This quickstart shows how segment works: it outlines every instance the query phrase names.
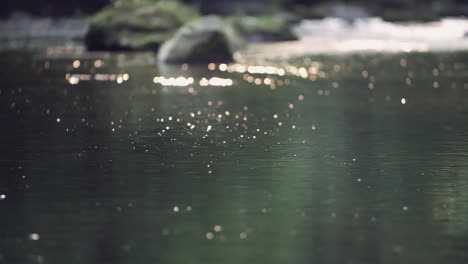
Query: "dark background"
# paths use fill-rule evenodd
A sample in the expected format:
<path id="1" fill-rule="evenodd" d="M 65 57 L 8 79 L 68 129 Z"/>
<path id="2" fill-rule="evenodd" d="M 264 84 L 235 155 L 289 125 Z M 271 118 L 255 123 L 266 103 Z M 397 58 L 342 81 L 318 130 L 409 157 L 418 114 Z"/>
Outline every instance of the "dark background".
<path id="1" fill-rule="evenodd" d="M 420 6 L 461 5 L 467 5 L 467 0 L 440 0 L 436 1 L 418 0 L 361 0 L 347 1 L 313 0 L 222 0 L 184 0 L 184 2 L 200 6 L 202 11 L 209 12 L 216 12 L 217 7 L 221 5 L 237 5 L 242 7 L 242 5 L 261 5 L 265 6 L 278 5 L 287 8 L 294 5 L 307 5 L 335 3 L 355 4 L 370 7 L 411 9 Z M 57 17 L 73 15 L 84 15 L 93 13 L 111 2 L 111 0 L 19 0 L 7 0 L 6 3 L 2 3 L 2 7 L 0 10 L 0 17 L 6 17 L 19 12 L 39 16 L 52 16 Z"/>

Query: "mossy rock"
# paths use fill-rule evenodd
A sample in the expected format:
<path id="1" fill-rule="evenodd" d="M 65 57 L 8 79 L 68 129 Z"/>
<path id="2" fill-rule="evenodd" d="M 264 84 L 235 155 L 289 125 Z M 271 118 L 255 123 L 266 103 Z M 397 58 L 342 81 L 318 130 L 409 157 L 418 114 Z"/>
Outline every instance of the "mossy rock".
<path id="1" fill-rule="evenodd" d="M 180 28 L 174 36 L 161 47 L 158 56 L 158 61 L 166 63 L 194 63 L 217 62 L 228 62 L 233 60 L 233 52 L 237 42 L 230 36 L 228 27 L 224 20 L 216 16 L 207 16 L 195 21 L 191 22 Z"/>
<path id="2" fill-rule="evenodd" d="M 156 2 L 147 0 L 134 3 L 130 1 L 119 1 L 105 8 L 90 19 L 90 28 L 85 40 L 89 50 L 157 50 L 162 43 L 170 38 L 178 28 L 188 21 L 195 19 L 199 16 L 197 11 L 176 1 L 158 1 Z"/>

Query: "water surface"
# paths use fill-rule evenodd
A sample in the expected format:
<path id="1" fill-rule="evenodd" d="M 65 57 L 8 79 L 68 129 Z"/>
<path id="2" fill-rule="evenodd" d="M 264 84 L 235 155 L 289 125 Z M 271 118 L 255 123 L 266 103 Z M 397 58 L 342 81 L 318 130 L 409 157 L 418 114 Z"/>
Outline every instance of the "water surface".
<path id="1" fill-rule="evenodd" d="M 47 53 L 2 51 L 0 61 L 2 86 L 0 92 L 0 263 L 338 263 L 465 263 L 468 253 L 468 53 L 409 53 L 382 55 L 317 56 L 251 65 L 190 65 L 157 67 L 151 54 L 76 54 L 72 51 L 51 49 Z"/>

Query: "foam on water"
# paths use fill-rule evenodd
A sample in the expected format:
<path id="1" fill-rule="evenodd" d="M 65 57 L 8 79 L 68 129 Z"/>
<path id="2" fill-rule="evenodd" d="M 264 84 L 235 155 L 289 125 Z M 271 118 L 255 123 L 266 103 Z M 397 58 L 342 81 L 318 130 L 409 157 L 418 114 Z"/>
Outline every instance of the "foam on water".
<path id="1" fill-rule="evenodd" d="M 436 22 L 422 23 L 395 23 L 383 21 L 381 18 L 365 18 L 357 19 L 353 24 L 339 18 L 327 18 L 320 20 L 306 20 L 296 27 L 295 31 L 300 37 L 302 42 L 309 44 L 317 43 L 321 45 L 314 45 L 310 51 L 336 52 L 363 51 L 369 50 L 374 51 L 428 51 L 451 50 L 463 50 L 468 48 L 468 39 L 465 35 L 468 31 L 468 19 L 462 18 L 446 18 Z"/>

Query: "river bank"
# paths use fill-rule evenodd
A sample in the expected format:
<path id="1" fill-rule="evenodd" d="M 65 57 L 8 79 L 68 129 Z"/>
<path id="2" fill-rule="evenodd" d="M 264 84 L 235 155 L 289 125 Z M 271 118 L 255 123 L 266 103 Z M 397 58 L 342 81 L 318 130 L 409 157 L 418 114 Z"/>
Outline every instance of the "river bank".
<path id="1" fill-rule="evenodd" d="M 263 58 L 299 56 L 309 54 L 363 52 L 410 52 L 466 50 L 468 46 L 468 39 L 466 35 L 468 31 L 468 18 L 445 18 L 439 21 L 422 23 L 412 22 L 387 22 L 379 18 L 360 18 L 351 23 L 342 18 L 324 18 L 326 19 L 304 20 L 293 26 L 292 30 L 297 37 L 297 41 L 261 43 L 250 44 L 238 53 L 238 57 L 256 57 Z M 84 39 L 89 29 L 89 21 L 84 18 L 74 18 L 64 19 L 22 17 L 0 21 L 0 49 L 50 49 L 55 47 L 59 50 L 67 50 L 67 47 L 82 52 L 86 50 Z"/>

